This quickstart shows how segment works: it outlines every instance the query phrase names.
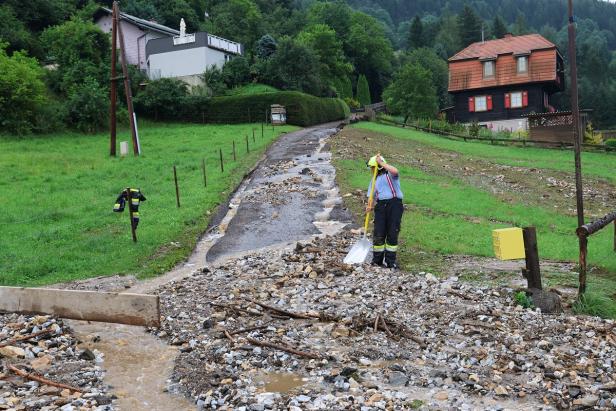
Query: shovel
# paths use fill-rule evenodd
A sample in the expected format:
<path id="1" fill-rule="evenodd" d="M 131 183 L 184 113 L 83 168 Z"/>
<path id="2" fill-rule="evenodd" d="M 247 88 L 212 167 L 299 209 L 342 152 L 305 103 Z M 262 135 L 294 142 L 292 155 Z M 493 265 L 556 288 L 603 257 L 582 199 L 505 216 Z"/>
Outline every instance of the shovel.
<path id="1" fill-rule="evenodd" d="M 370 211 L 367 211 L 365 219 L 363 238 L 353 245 L 351 249 L 346 256 L 343 261 L 346 264 L 360 264 L 364 262 L 372 248 L 372 241 L 367 238 L 367 234 L 369 222 Z M 372 179 L 371 190 L 369 198 L 369 204 L 372 204 L 375 190 L 375 184 L 377 173 L 377 167 L 374 167 L 374 171 Z"/>

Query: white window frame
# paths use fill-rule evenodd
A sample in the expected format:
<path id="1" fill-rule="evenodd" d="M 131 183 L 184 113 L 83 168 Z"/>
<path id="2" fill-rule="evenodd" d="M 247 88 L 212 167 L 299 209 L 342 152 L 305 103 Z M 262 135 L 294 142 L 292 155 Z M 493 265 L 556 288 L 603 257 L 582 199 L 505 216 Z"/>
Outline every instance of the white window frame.
<path id="1" fill-rule="evenodd" d="M 490 79 L 495 77 L 496 63 L 495 65 L 496 61 L 494 60 L 487 60 L 483 62 L 483 78 L 485 78 Z M 486 72 L 486 68 L 488 67 L 489 64 L 491 66 L 492 70 L 491 74 L 487 74 Z"/>
<path id="2" fill-rule="evenodd" d="M 511 92 L 510 95 L 510 108 L 514 109 L 517 108 L 523 108 L 523 93 L 522 91 L 518 91 L 516 92 Z M 514 96 L 519 96 L 519 104 L 514 104 Z"/>
<path id="3" fill-rule="evenodd" d="M 475 96 L 474 99 L 475 108 L 475 112 L 484 112 L 488 111 L 488 104 L 487 106 L 488 97 L 487 95 L 483 95 L 481 96 Z M 483 108 L 481 109 L 480 110 L 478 102 L 479 104 L 480 98 L 483 103 Z"/>
<path id="4" fill-rule="evenodd" d="M 517 59 L 516 63 L 517 73 L 519 74 L 523 74 L 528 72 L 528 65 L 529 61 L 528 56 L 524 55 L 525 56 L 518 56 Z M 522 71 L 521 66 L 521 62 L 524 61 L 524 68 Z"/>

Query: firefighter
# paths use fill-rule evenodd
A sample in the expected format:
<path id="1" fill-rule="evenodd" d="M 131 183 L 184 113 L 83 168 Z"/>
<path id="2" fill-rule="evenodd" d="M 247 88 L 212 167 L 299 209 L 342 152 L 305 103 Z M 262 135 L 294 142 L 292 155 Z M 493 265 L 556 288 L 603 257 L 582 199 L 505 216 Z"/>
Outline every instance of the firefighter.
<path id="1" fill-rule="evenodd" d="M 404 209 L 402 201 L 403 195 L 400 185 L 399 172 L 396 168 L 386 163 L 385 159 L 379 154 L 369 159 L 367 165 L 374 174 L 374 167 L 377 167 L 377 175 L 375 185 L 374 200 L 367 205 L 366 212 L 374 211 L 373 254 L 372 264 L 398 270 L 396 257 L 401 220 Z M 369 183 L 368 196 L 372 189 L 372 182 Z"/>

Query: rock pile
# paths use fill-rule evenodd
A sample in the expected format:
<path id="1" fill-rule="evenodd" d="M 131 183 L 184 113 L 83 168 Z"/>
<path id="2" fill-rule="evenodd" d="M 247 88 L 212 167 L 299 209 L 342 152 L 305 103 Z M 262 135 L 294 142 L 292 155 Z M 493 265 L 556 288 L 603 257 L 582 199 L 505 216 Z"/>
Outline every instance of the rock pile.
<path id="1" fill-rule="evenodd" d="M 185 393 L 195 399 L 200 409 L 398 409 L 421 408 L 494 409 L 605 408 L 616 407 L 616 382 L 613 377 L 616 346 L 613 321 L 565 315 L 550 316 L 514 305 L 512 289 L 480 287 L 460 282 L 456 277 L 441 279 L 429 273 L 408 273 L 365 266 L 348 266 L 340 263 L 351 240 L 344 235 L 296 245 L 295 249 L 262 252 L 231 260 L 159 289 L 164 319 L 159 335 L 182 348 L 173 376 Z M 300 382 L 280 387 L 271 381 L 280 380 Z"/>
<path id="2" fill-rule="evenodd" d="M 80 348 L 70 329 L 59 319 L 47 316 L 26 316 L 15 314 L 0 314 L 0 410 L 41 410 L 45 411 L 58 410 L 67 411 L 86 410 L 109 411 L 113 410 L 113 398 L 108 393 L 103 381 L 104 372 L 101 366 L 103 359 L 101 353 Z"/>

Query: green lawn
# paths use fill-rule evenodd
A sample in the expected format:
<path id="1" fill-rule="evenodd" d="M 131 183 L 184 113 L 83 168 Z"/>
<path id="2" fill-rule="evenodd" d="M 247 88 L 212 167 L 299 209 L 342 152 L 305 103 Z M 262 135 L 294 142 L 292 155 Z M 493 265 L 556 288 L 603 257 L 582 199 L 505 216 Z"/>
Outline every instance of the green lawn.
<path id="1" fill-rule="evenodd" d="M 577 222 L 575 217 L 563 214 L 555 209 L 529 204 L 528 193 L 522 193 L 507 201 L 488 190 L 469 184 L 467 179 L 428 173 L 417 166 L 417 153 L 412 151 L 415 146 L 432 147 L 431 152 L 446 156 L 451 152 L 460 153 L 470 166 L 473 158 L 481 158 L 492 163 L 550 169 L 572 172 L 572 153 L 568 151 L 497 146 L 453 141 L 425 133 L 372 123 L 360 123 L 348 128 L 332 143 L 338 182 L 343 194 L 366 189 L 370 177 L 365 166 L 365 158 L 377 151 L 382 151 L 386 157 L 395 153 L 401 177 L 407 211 L 404 215 L 401 234 L 401 260 L 404 266 L 412 271 L 443 270 L 447 255 L 471 255 L 494 257 L 491 233 L 493 229 L 515 226 L 536 226 L 541 259 L 576 262 L 578 258 L 578 243 L 574 232 Z M 616 305 L 613 300 L 616 290 L 616 255 L 613 250 L 613 230 L 611 227 L 590 237 L 589 262 L 593 268 L 589 276 L 589 290 L 594 299 L 603 299 L 598 312 L 605 316 L 616 317 Z M 616 183 L 616 156 L 609 154 L 584 153 L 585 171 Z M 577 285 L 576 275 L 544 273 L 547 286 L 562 284 Z M 346 196 L 347 203 L 359 216 L 363 211 L 361 203 L 363 196 Z M 412 140 L 414 144 L 403 143 Z"/>
<path id="2" fill-rule="evenodd" d="M 278 134 L 296 129 L 290 126 L 277 127 L 275 133 L 267 128 L 262 139 L 260 125 L 174 125 L 148 124 L 140 128 L 143 155 L 139 157 L 113 158 L 108 157 L 108 134 L 82 135 L 72 133 L 24 138 L 0 137 L 0 224 L 2 231 L 0 238 L 0 285 L 40 285 L 98 276 L 131 273 L 142 277 L 162 273 L 187 256 L 209 222 L 209 213 L 229 195 Z M 139 186 L 147 198 L 140 208 L 141 219 L 137 245 L 131 242 L 128 214 L 112 213 L 112 207 L 121 188 Z M 176 207 L 172 166 L 176 164 L 181 198 L 181 209 Z M 204 188 L 201 161 L 206 158 L 208 186 Z M 226 171 L 220 173 L 218 148 L 223 150 Z M 232 141 L 237 143 L 237 162 L 232 159 Z M 245 135 L 249 135 L 250 154 L 246 153 Z M 117 140 L 130 140 L 125 131 Z M 256 143 L 252 141 L 252 127 L 256 129 Z"/>
<path id="3" fill-rule="evenodd" d="M 234 96 L 243 95 L 250 95 L 268 93 L 280 91 L 277 88 L 267 85 L 256 83 L 252 83 L 246 85 L 233 88 L 227 91 L 226 95 Z"/>

